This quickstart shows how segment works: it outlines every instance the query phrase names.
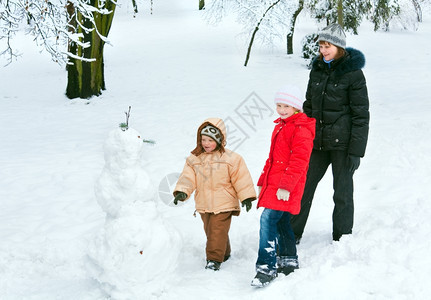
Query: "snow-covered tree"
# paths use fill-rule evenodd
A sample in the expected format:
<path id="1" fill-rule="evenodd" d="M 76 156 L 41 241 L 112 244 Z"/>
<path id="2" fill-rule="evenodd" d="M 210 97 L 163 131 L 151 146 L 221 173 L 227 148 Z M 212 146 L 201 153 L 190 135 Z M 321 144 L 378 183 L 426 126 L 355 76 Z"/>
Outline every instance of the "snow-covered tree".
<path id="1" fill-rule="evenodd" d="M 206 16 L 207 20 L 211 23 L 216 23 L 221 21 L 224 16 L 231 12 L 236 13 L 238 22 L 243 25 L 243 33 L 247 38 L 249 45 L 246 57 L 245 65 L 247 65 L 253 43 L 257 40 L 266 45 L 273 45 L 276 40 L 283 40 L 287 36 L 287 53 L 293 52 L 292 47 L 293 36 L 296 18 L 303 8 L 304 0 L 224 0 L 214 0 L 207 9 Z"/>
<path id="2" fill-rule="evenodd" d="M 379 0 L 373 0 L 373 10 L 369 18 L 373 22 L 374 26 L 374 30 L 383 29 L 388 31 L 389 26 L 389 22 L 393 16 L 399 15 L 400 11 L 400 8 L 396 0 L 395 1 Z"/>
<path id="3" fill-rule="evenodd" d="M 107 37 L 111 27 L 115 9 L 117 4 L 112 0 L 101 1 L 97 0 L 86 0 L 87 5 L 93 9 L 84 11 L 75 5 L 80 3 L 68 2 L 67 8 L 69 21 L 68 26 L 70 32 L 78 36 L 78 42 L 74 40 L 70 40 L 69 45 L 69 58 L 67 67 L 68 77 L 68 83 L 66 91 L 66 96 L 71 99 L 76 98 L 87 98 L 100 95 L 105 88 L 104 71 L 104 60 L 103 56 L 104 46 L 107 41 Z"/>
<path id="4" fill-rule="evenodd" d="M 396 27 L 401 28 L 407 30 L 418 30 L 419 25 L 422 21 L 422 11 L 423 9 L 429 13 L 431 6 L 431 0 L 398 0 L 399 8 L 399 13 L 391 18 L 388 22 L 379 28 L 380 29 L 388 30 L 392 27 Z"/>
<path id="5" fill-rule="evenodd" d="M 257 41 L 267 45 L 273 45 L 276 40 L 282 40 L 286 37 L 287 54 L 293 54 L 293 36 L 297 17 L 303 11 L 307 11 L 317 22 L 316 31 L 332 23 L 340 23 L 345 30 L 357 34 L 361 22 L 366 18 L 372 21 L 376 30 L 382 29 L 388 30 L 390 24 L 398 23 L 405 29 L 411 28 L 416 29 L 422 13 L 421 7 L 431 0 L 213 0 L 206 10 L 206 18 L 209 23 L 217 23 L 230 13 L 234 13 L 237 17 L 238 21 L 243 27 L 242 35 L 247 37 L 248 45 L 245 66 L 249 60 L 252 45 Z"/>
<path id="6" fill-rule="evenodd" d="M 356 34 L 361 22 L 365 19 L 370 20 L 374 25 L 374 30 L 389 30 L 391 26 L 399 26 L 405 29 L 411 29 L 416 30 L 419 24 L 422 20 L 422 6 L 430 0 L 308 0 L 307 4 L 307 8 L 311 13 L 313 17 L 327 25 L 333 23 L 339 23 L 343 28 Z"/>
<path id="7" fill-rule="evenodd" d="M 19 50 L 13 44 L 13 38 L 19 31 L 23 31 L 32 36 L 36 43 L 49 53 L 54 61 L 58 63 L 67 63 L 70 57 L 86 60 L 83 56 L 78 56 L 74 53 L 68 51 L 67 45 L 73 42 L 83 48 L 87 48 L 91 45 L 82 41 L 83 36 L 78 31 L 77 27 L 84 27 L 83 23 L 84 19 L 88 22 L 95 24 L 94 16 L 97 14 L 109 14 L 110 12 L 103 6 L 95 7 L 85 0 L 2 0 L 0 3 L 0 55 L 9 63 L 13 61 L 20 54 Z M 84 16 L 80 20 L 79 16 Z"/>
<path id="8" fill-rule="evenodd" d="M 355 34 L 357 34 L 357 30 L 361 23 L 364 17 L 371 9 L 371 4 L 369 0 L 311 0 L 307 2 L 307 7 L 313 17 L 317 20 L 327 25 L 334 23 L 337 23 L 343 26 L 346 30 L 351 31 Z"/>
<path id="9" fill-rule="evenodd" d="M 4 57 L 9 65 L 20 53 L 13 44 L 13 37 L 20 31 L 24 31 L 33 37 L 37 44 L 49 53 L 54 61 L 60 64 L 67 64 L 68 76 L 68 83 L 66 94 L 69 98 L 88 98 L 94 95 L 99 95 L 105 88 L 103 66 L 103 48 L 110 29 L 115 8 L 115 2 L 110 0 L 1 0 L 0 5 L 0 56 Z"/>

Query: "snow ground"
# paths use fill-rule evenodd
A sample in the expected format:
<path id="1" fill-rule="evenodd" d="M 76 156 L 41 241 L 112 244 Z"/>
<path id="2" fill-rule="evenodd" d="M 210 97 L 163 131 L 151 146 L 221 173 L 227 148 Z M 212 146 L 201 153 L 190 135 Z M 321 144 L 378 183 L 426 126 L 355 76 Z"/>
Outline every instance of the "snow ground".
<path id="1" fill-rule="evenodd" d="M 107 89 L 99 99 L 70 101 L 65 98 L 66 74 L 63 68 L 51 63 L 45 53 L 40 54 L 29 39 L 18 36 L 16 41 L 25 55 L 0 72 L 0 119 L 3 124 L 0 137 L 0 299 L 106 299 L 110 298 L 89 270 L 89 249 L 105 225 L 105 213 L 98 204 L 94 189 L 105 165 L 103 147 L 109 133 L 124 121 L 124 111 L 132 105 L 130 123 L 144 138 L 156 140 L 156 145 L 144 148 L 144 168 L 150 178 L 154 194 L 160 191 L 159 183 L 167 176 L 180 172 L 190 150 L 194 148 L 196 128 L 205 118 L 215 116 L 233 121 L 243 133 L 243 143 L 234 149 L 244 157 L 256 183 L 269 150 L 269 141 L 275 117 L 269 110 L 250 127 L 237 113 L 254 99 L 271 106 L 274 92 L 285 83 L 294 83 L 305 89 L 309 73 L 298 53 L 300 37 L 315 30 L 315 25 L 305 18 L 298 21 L 295 55 L 285 56 L 283 45 L 277 45 L 271 50 L 254 46 L 248 68 L 243 67 L 246 47 L 237 37 L 240 28 L 229 19 L 215 28 L 207 26 L 192 0 L 179 4 L 171 0 L 155 5 L 154 14 L 142 13 L 133 19 L 127 5 L 119 10 L 109 37 L 114 47 L 107 46 L 105 65 Z M 176 208 L 162 199 L 154 198 L 160 219 L 180 237 L 160 251 L 150 264 L 141 266 L 144 275 L 172 252 L 179 252 L 173 270 L 143 284 L 139 299 L 259 299 L 263 298 L 318 299 L 424 299 L 431 297 L 431 289 L 426 282 L 431 268 L 430 248 L 431 212 L 428 189 L 431 165 L 429 135 L 431 106 L 427 88 L 431 79 L 430 42 L 431 23 L 430 14 L 426 13 L 418 31 L 373 32 L 371 25 L 364 23 L 357 36 L 349 35 L 347 44 L 362 51 L 368 60 L 364 70 L 369 88 L 371 120 L 367 152 L 355 177 L 355 195 L 356 215 L 354 233 L 337 243 L 331 243 L 332 180 L 330 171 L 319 185 L 303 241 L 298 248 L 301 269 L 287 278 L 282 276 L 265 289 L 257 290 L 250 287 L 257 255 L 258 232 L 260 211 L 254 210 L 234 218 L 231 229 L 232 257 L 217 273 L 204 270 L 205 239 L 200 218 L 193 218 L 194 204 L 192 200 Z M 148 222 L 153 236 L 162 235 L 161 229 Z M 119 294 L 114 299 L 127 299 L 127 294 Z M 139 276 L 134 269 L 130 276 Z"/>

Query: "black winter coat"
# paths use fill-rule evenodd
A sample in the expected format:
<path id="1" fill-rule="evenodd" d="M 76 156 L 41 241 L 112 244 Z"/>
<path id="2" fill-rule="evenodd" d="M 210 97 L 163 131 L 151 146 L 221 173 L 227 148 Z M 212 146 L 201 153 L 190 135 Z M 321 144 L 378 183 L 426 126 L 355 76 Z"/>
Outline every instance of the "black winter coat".
<path id="1" fill-rule="evenodd" d="M 365 66 L 365 56 L 359 51 L 352 48 L 346 48 L 346 55 L 332 62 L 329 68 L 327 63 L 316 57 L 312 64 L 303 110 L 308 116 L 316 119 L 316 134 L 314 142 L 314 149 L 321 150 L 343 150 L 352 155 L 360 157 L 364 157 L 368 137 L 369 125 L 369 104 L 368 95 L 365 78 L 361 69 Z"/>

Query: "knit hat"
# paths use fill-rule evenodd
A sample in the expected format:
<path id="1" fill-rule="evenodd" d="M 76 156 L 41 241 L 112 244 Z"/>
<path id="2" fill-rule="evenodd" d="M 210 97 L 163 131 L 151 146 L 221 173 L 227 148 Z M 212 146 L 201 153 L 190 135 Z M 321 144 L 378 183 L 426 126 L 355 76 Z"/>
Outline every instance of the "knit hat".
<path id="1" fill-rule="evenodd" d="M 292 85 L 287 85 L 280 89 L 276 94 L 274 100 L 275 103 L 283 103 L 298 109 L 302 111 L 302 105 L 304 101 L 303 98 L 301 90 L 296 86 Z"/>
<path id="2" fill-rule="evenodd" d="M 342 48 L 345 49 L 346 45 L 346 35 L 344 31 L 340 25 L 338 24 L 332 24 L 322 29 L 318 37 L 318 42 L 321 41 L 325 41 Z"/>
<path id="3" fill-rule="evenodd" d="M 222 141 L 222 136 L 219 129 L 211 125 L 206 125 L 201 131 L 201 135 L 204 135 L 209 137 L 213 139 L 220 145 Z"/>

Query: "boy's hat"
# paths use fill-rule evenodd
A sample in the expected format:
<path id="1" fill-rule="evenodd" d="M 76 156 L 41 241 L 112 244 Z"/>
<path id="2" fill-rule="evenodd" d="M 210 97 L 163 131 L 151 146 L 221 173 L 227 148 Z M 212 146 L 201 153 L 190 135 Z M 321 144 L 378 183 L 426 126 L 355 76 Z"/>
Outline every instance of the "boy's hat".
<path id="1" fill-rule="evenodd" d="M 222 136 L 220 133 L 219 129 L 211 125 L 206 125 L 201 131 L 201 135 L 204 135 L 212 138 L 213 139 L 220 145 L 222 141 Z"/>
<path id="2" fill-rule="evenodd" d="M 344 31 L 340 25 L 338 24 L 332 24 L 322 29 L 318 37 L 318 42 L 321 41 L 325 41 L 342 48 L 345 49 L 346 45 L 346 35 Z"/>
<path id="3" fill-rule="evenodd" d="M 292 85 L 287 85 L 282 88 L 276 93 L 274 101 L 276 104 L 279 103 L 287 104 L 288 105 L 298 109 L 302 111 L 302 106 L 304 101 L 303 98 L 301 90 L 296 86 Z"/>

